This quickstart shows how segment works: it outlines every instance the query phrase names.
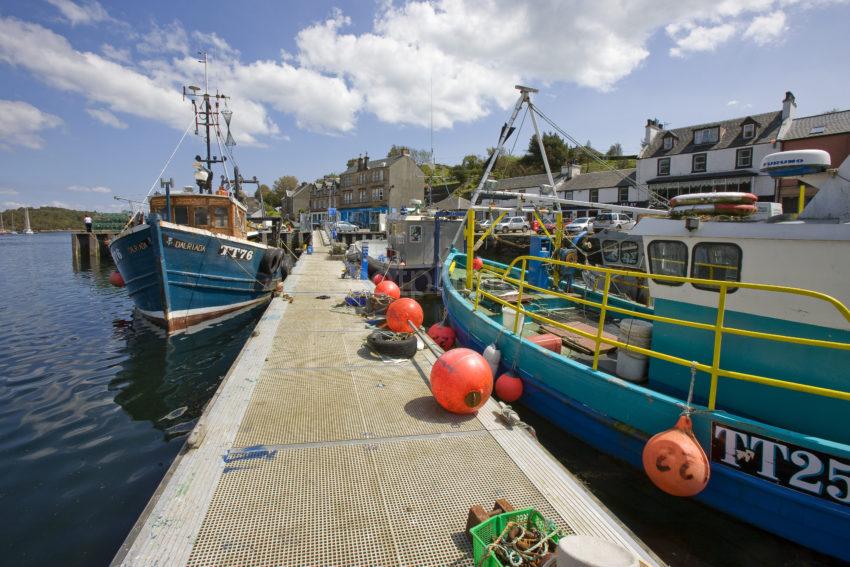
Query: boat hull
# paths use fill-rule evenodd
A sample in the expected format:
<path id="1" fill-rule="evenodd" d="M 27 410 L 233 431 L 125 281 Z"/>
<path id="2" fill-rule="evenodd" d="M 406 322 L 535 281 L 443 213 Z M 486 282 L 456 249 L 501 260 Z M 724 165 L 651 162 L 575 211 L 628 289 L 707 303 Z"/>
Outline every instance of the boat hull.
<path id="1" fill-rule="evenodd" d="M 501 352 L 503 369 L 514 368 L 524 382 L 523 403 L 573 435 L 602 451 L 642 469 L 642 449 L 649 437 L 674 425 L 682 410 L 683 400 L 605 374 L 530 343 L 503 329 L 497 321 L 472 310 L 472 304 L 455 290 L 450 280 L 449 267 L 452 261 L 464 262 L 462 257 L 449 257 L 442 269 L 444 303 L 459 343 L 480 352 L 494 342 Z M 850 506 L 807 494 L 750 474 L 722 462 L 724 446 L 717 439 L 717 432 L 733 430 L 752 439 L 770 439 L 817 454 L 829 454 L 844 462 L 850 460 L 850 450 L 847 446 L 771 426 L 721 411 L 693 413 L 694 432 L 707 454 L 712 456 L 711 479 L 707 488 L 696 498 L 705 504 L 815 550 L 850 561 L 850 548 L 846 544 L 850 528 Z"/>
<path id="2" fill-rule="evenodd" d="M 271 249 L 261 244 L 161 221 L 154 221 L 147 224 L 137 226 L 118 237 L 110 245 L 110 250 L 130 296 L 141 314 L 171 332 L 179 331 L 198 324 L 268 300 L 280 279 L 280 270 L 263 270 L 269 264 L 262 261 Z"/>

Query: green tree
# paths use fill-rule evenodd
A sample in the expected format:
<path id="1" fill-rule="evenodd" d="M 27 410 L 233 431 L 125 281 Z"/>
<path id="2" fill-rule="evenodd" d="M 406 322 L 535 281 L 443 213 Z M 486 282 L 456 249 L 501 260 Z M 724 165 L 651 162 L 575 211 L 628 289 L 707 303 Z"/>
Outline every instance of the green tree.
<path id="1" fill-rule="evenodd" d="M 261 184 L 255 192 L 254 196 L 259 202 L 262 194 L 262 200 L 265 205 L 275 207 L 280 206 L 280 198 L 274 191 L 265 184 Z"/>
<path id="2" fill-rule="evenodd" d="M 563 165 L 567 163 L 570 156 L 570 152 L 568 147 L 562 138 L 555 133 L 544 133 L 542 138 L 549 165 L 552 171 L 558 171 Z M 532 135 L 529 142 L 527 152 L 520 160 L 521 165 L 530 172 L 526 174 L 542 173 L 545 172 L 543 161 L 536 135 Z"/>
<path id="3" fill-rule="evenodd" d="M 286 192 L 294 190 L 299 184 L 298 180 L 295 176 L 287 175 L 278 178 L 273 185 L 273 190 L 277 197 L 278 205 L 286 198 Z"/>
<path id="4" fill-rule="evenodd" d="M 610 147 L 606 153 L 606 157 L 619 157 L 623 155 L 622 147 L 620 143 L 613 143 Z"/>
<path id="5" fill-rule="evenodd" d="M 469 154 L 463 158 L 461 164 L 451 167 L 450 170 L 453 177 L 460 183 L 459 192 L 464 195 L 470 192 L 475 185 L 476 186 L 482 175 L 485 165 L 485 160 L 479 156 L 473 154 Z"/>

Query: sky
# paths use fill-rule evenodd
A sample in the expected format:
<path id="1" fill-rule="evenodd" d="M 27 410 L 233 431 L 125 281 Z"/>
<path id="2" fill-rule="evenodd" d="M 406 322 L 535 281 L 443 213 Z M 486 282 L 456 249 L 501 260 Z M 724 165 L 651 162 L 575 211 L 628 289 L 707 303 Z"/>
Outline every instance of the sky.
<path id="1" fill-rule="evenodd" d="M 0 12 L 0 209 L 48 205 L 112 211 L 127 207 L 114 197 L 142 200 L 161 177 L 173 178 L 177 187 L 192 184 L 192 157 L 202 152 L 203 139 L 193 133 L 191 104 L 182 98 L 183 85 L 203 85 L 204 69 L 196 53 L 208 52 L 210 90 L 228 95 L 235 158 L 243 176 L 269 184 L 284 174 L 306 181 L 344 170 L 346 161 L 359 155 L 384 156 L 393 143 L 423 150 L 433 146 L 438 163 L 456 164 L 467 154 L 481 154 L 494 145 L 517 97 L 516 83 L 538 87 L 534 103 L 572 137 L 604 151 L 619 142 L 626 153 L 637 153 L 647 118 L 658 118 L 671 128 L 781 109 L 785 90 L 796 94 L 799 117 L 850 107 L 850 33 L 850 2 L 821 0 L 545 0 L 325 1 L 178 2 L 155 0 L 110 3 L 91 0 L 2 0 Z M 528 119 L 509 150 L 521 155 L 532 132 Z"/>

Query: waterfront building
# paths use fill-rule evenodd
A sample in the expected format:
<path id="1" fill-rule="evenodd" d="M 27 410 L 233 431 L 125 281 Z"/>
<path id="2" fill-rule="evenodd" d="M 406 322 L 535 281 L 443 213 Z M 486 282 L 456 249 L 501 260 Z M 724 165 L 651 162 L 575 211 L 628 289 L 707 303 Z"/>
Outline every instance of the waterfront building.
<path id="1" fill-rule="evenodd" d="M 309 214 L 309 222 L 313 225 L 320 224 L 328 219 L 328 208 L 335 208 L 338 204 L 340 179 L 335 176 L 327 176 L 308 184 L 309 190 L 309 202 L 308 206 Z"/>
<path id="2" fill-rule="evenodd" d="M 378 231 L 380 214 L 397 213 L 403 208 L 410 206 L 411 200 L 424 201 L 425 174 L 411 157 L 408 149 L 403 148 L 399 155 L 372 160 L 367 155 L 350 161 L 350 165 L 340 176 L 337 206 L 341 220 L 352 222 L 362 227 Z"/>
<path id="3" fill-rule="evenodd" d="M 300 214 L 309 210 L 310 204 L 310 183 L 303 182 L 293 190 L 288 190 L 281 202 L 280 208 L 282 217 L 293 220 L 298 220 Z"/>

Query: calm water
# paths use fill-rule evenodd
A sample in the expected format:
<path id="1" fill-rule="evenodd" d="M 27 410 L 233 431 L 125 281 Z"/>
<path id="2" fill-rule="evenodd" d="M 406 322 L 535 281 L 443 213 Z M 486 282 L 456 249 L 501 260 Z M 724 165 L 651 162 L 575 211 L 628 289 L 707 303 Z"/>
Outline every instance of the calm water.
<path id="1" fill-rule="evenodd" d="M 134 523 L 256 323 L 261 308 L 199 332 L 166 339 L 161 331 L 132 316 L 132 304 L 125 291 L 110 286 L 107 279 L 113 268 L 111 264 L 73 269 L 69 234 L 60 233 L 29 236 L 0 236 L 0 450 L 4 456 L 0 468 L 0 506 L 5 520 L 0 535 L 0 563 L 14 565 L 107 565 Z"/>

